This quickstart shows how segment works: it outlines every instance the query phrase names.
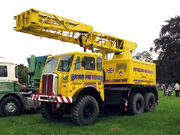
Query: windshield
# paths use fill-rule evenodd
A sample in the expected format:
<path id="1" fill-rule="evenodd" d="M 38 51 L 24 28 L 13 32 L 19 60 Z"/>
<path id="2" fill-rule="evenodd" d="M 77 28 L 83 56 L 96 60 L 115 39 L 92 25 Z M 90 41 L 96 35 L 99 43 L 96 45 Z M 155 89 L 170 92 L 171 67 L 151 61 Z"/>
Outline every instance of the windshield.
<path id="1" fill-rule="evenodd" d="M 62 56 L 58 67 L 58 71 L 67 72 L 69 72 L 71 67 L 74 56 L 75 55 L 71 55 L 69 56 Z"/>
<path id="2" fill-rule="evenodd" d="M 44 73 L 50 73 L 54 72 L 54 71 L 56 68 L 58 61 L 59 58 L 52 58 L 48 59 L 48 60 L 45 67 Z"/>

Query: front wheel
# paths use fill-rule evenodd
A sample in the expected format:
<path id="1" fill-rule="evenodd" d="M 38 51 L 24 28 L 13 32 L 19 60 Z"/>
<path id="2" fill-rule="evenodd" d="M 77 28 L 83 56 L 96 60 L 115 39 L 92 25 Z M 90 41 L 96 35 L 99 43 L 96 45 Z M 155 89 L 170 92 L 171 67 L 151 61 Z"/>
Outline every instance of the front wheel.
<path id="1" fill-rule="evenodd" d="M 4 98 L 0 104 L 0 115 L 5 117 L 6 116 L 12 116 L 19 115 L 21 111 L 21 107 L 20 103 L 18 99 L 12 96 L 7 96 L 9 97 Z"/>
<path id="2" fill-rule="evenodd" d="M 64 108 L 63 110 L 60 106 L 58 109 L 55 109 L 56 107 L 56 103 L 54 103 L 42 102 L 40 108 L 41 106 L 41 114 L 44 119 L 50 119 L 48 120 L 53 119 L 59 119 L 63 117 L 64 113 Z M 55 110 L 52 109 L 54 108 Z"/>
<path id="3" fill-rule="evenodd" d="M 87 95 L 80 97 L 77 102 L 77 103 L 74 104 L 72 111 L 72 118 L 73 122 L 77 124 L 78 125 L 86 125 L 93 124 L 97 118 L 99 113 L 99 107 L 97 102 L 95 98 L 91 96 Z"/>

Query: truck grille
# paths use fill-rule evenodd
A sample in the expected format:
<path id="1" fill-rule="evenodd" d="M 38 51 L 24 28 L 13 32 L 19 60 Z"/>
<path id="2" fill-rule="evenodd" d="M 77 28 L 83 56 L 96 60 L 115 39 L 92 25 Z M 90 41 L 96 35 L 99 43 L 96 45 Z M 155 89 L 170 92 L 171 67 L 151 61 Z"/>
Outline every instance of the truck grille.
<path id="1" fill-rule="evenodd" d="M 43 75 L 42 80 L 42 95 L 46 95 L 51 96 L 53 92 L 53 82 L 54 78 L 53 74 L 46 74 L 48 75 Z"/>

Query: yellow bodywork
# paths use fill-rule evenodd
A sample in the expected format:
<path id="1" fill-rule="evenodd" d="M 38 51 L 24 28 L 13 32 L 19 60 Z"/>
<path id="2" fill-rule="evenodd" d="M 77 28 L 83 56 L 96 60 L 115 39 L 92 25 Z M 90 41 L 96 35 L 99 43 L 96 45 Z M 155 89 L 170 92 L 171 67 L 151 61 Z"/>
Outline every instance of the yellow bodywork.
<path id="1" fill-rule="evenodd" d="M 16 31 L 18 31 L 38 36 L 45 37 L 62 41 L 77 44 L 86 49 L 91 50 L 96 53 L 83 53 L 77 52 L 61 55 L 53 56 L 49 56 L 49 58 L 54 57 L 58 57 L 60 62 L 61 57 L 67 55 L 74 55 L 74 58 L 70 72 L 61 72 L 56 69 L 54 73 L 58 74 L 59 80 L 58 84 L 58 89 L 57 93 L 62 96 L 71 97 L 79 90 L 84 88 L 90 86 L 94 87 L 100 94 L 103 101 L 104 101 L 104 84 L 107 85 L 128 84 L 129 85 L 156 85 L 156 69 L 155 64 L 132 59 L 131 53 L 137 46 L 137 44 L 133 42 L 102 33 L 93 31 L 93 27 L 85 24 L 68 19 L 48 13 L 34 9 L 30 9 L 16 16 Z M 81 70 L 74 70 L 75 60 L 78 55 L 82 62 L 83 56 L 90 56 L 96 58 L 98 57 L 103 59 L 103 67 L 105 76 L 105 80 L 103 82 L 103 71 L 97 71 L 97 64 L 95 70 L 86 70 L 81 66 Z M 108 60 L 106 56 L 110 53 L 113 53 L 114 55 L 113 59 Z"/>
<path id="2" fill-rule="evenodd" d="M 84 88 L 89 87 L 93 87 L 99 92 L 101 96 L 103 101 L 104 101 L 104 91 L 103 76 L 103 72 L 97 70 L 97 64 L 95 64 L 95 70 L 84 70 L 84 68 L 81 64 L 81 68 L 79 70 L 75 70 L 75 68 L 76 60 L 78 56 L 80 57 L 80 61 L 82 61 L 83 57 L 88 56 L 86 57 L 91 57 L 95 58 L 95 63 L 97 59 L 98 58 L 102 58 L 102 54 L 78 52 L 72 52 L 74 53 L 70 53 L 53 56 L 49 56 L 47 60 L 53 58 L 59 58 L 58 61 L 56 68 L 53 73 L 57 74 L 58 76 L 58 82 L 57 95 L 61 95 L 67 97 L 73 97 L 74 94 L 78 91 Z M 71 68 L 69 72 L 64 72 L 58 71 L 58 66 L 60 62 L 62 56 L 67 56 L 71 55 L 74 55 L 74 59 L 73 59 Z M 40 89 L 41 90 L 42 88 L 42 80 L 41 78 Z"/>
<path id="3" fill-rule="evenodd" d="M 156 85 L 156 67 L 154 63 L 151 63 L 138 60 L 131 58 L 128 59 L 124 58 L 122 59 L 104 60 L 103 65 L 103 69 L 105 69 L 106 76 L 106 80 L 104 84 L 127 84 L 144 85 Z"/>
<path id="4" fill-rule="evenodd" d="M 93 57 L 95 59 L 95 63 L 97 63 L 97 58 L 102 58 L 101 54 L 94 53 L 80 52 L 74 52 L 70 53 L 53 56 L 49 56 L 48 59 L 55 58 L 59 58 L 58 61 L 55 71 L 53 73 L 57 74 L 59 79 L 58 78 L 58 82 L 57 95 L 61 95 L 67 97 L 73 97 L 76 92 L 84 88 L 89 87 L 94 87 L 100 94 L 103 101 L 104 101 L 104 85 L 115 85 L 119 84 L 138 85 L 156 85 L 156 67 L 154 63 L 145 62 L 141 61 L 131 58 L 127 59 L 125 58 L 119 59 L 115 59 L 115 57 L 111 60 L 103 60 L 103 67 L 105 74 L 105 79 L 103 82 L 103 72 L 101 71 L 97 71 L 97 64 L 95 64 L 95 70 L 84 70 L 84 68 L 81 64 L 81 68 L 79 70 L 75 70 L 75 66 L 77 57 L 80 57 L 80 61 L 82 61 L 85 56 L 89 57 Z M 58 66 L 62 56 L 67 56 L 71 55 L 74 55 L 74 57 L 71 68 L 69 72 L 64 72 L 58 71 Z M 41 88 L 42 82 L 41 84 L 40 82 L 40 90 Z"/>

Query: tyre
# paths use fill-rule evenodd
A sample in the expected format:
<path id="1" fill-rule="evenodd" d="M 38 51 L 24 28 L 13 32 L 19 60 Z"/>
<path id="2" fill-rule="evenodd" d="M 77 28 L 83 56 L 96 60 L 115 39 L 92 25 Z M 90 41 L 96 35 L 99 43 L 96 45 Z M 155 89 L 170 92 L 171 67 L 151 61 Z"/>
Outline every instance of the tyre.
<path id="1" fill-rule="evenodd" d="M 72 119 L 75 124 L 80 125 L 86 125 L 93 124 L 97 118 L 99 113 L 99 107 L 97 102 L 95 98 L 91 96 L 87 95 L 80 97 L 74 105 L 72 111 Z"/>
<path id="2" fill-rule="evenodd" d="M 4 117 L 7 116 L 12 116 L 19 115 L 21 111 L 21 105 L 19 101 L 16 97 L 10 96 L 9 96 L 5 98 L 1 101 L 0 106 L 0 115 Z"/>
<path id="3" fill-rule="evenodd" d="M 144 98 L 143 98 L 142 94 L 138 93 L 134 93 L 134 95 L 133 93 L 129 100 L 129 104 L 128 107 L 129 113 L 133 115 L 142 114 L 144 112 L 145 106 Z"/>
<path id="4" fill-rule="evenodd" d="M 60 107 L 56 110 L 54 110 L 53 111 L 53 107 L 55 109 L 56 107 L 56 103 L 54 103 L 42 102 L 40 108 L 42 117 L 45 119 L 51 120 L 52 119 L 58 119 L 62 118 L 64 114 L 64 110 Z"/>
<path id="5" fill-rule="evenodd" d="M 146 92 L 144 96 L 145 102 L 145 111 L 148 112 L 153 112 L 155 109 L 155 97 L 153 93 L 149 92 L 147 94 Z"/>

